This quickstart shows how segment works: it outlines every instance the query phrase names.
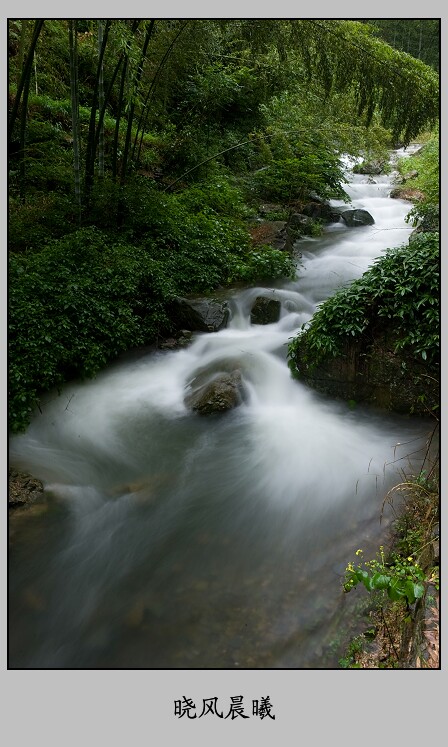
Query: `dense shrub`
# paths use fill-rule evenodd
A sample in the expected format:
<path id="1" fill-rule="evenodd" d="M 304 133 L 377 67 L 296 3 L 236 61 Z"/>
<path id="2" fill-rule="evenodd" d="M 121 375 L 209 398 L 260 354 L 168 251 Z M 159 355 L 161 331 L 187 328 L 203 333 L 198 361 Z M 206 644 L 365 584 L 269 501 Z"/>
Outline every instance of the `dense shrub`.
<path id="1" fill-rule="evenodd" d="M 286 252 L 273 248 L 268 245 L 262 245 L 257 247 L 248 255 L 245 265 L 241 264 L 237 266 L 239 278 L 247 282 L 269 281 L 275 278 L 287 278 L 294 279 L 297 271 L 296 267 L 292 259 Z"/>
<path id="2" fill-rule="evenodd" d="M 23 202 L 18 199 L 11 198 L 9 206 L 8 231 L 8 247 L 11 252 L 30 250 L 39 250 L 52 238 L 59 238 L 72 229 L 75 217 L 75 207 L 73 199 L 68 195 L 55 192 L 35 194 L 32 199 Z"/>
<path id="3" fill-rule="evenodd" d="M 183 191 L 178 197 L 179 204 L 183 205 L 189 211 L 195 213 L 199 212 L 208 213 L 214 213 L 230 217 L 240 218 L 245 216 L 249 212 L 244 202 L 242 192 L 230 183 L 227 175 L 223 173 L 196 184 Z"/>
<path id="4" fill-rule="evenodd" d="M 346 194 L 341 185 L 346 182 L 341 164 L 337 156 L 324 148 L 319 150 L 306 144 L 300 146 L 296 146 L 294 155 L 273 160 L 270 165 L 260 170 L 254 175 L 253 184 L 255 192 L 262 198 L 281 202 L 306 198 L 311 191 L 316 192 L 323 198 L 348 199 Z"/>
<path id="5" fill-rule="evenodd" d="M 142 249 L 128 245 L 108 245 L 105 235 L 94 229 L 83 229 L 50 244 L 39 253 L 20 255 L 12 254 L 10 258 L 9 297 L 9 345 L 10 425 L 13 430 L 23 429 L 36 405 L 40 393 L 70 378 L 92 376 L 121 351 L 153 339 L 167 322 L 162 301 L 172 292 L 171 281 L 164 275 L 160 265 Z"/>
<path id="6" fill-rule="evenodd" d="M 423 193 L 423 200 L 417 203 L 410 212 L 407 219 L 413 226 L 419 226 L 426 231 L 439 229 L 439 207 L 440 193 L 439 186 L 440 182 L 439 161 L 440 146 L 438 129 L 417 154 L 401 160 L 399 167 L 403 174 L 416 171 L 418 175 L 410 179 L 406 179 L 406 187 L 414 188 Z"/>
<path id="7" fill-rule="evenodd" d="M 293 361 L 297 350 L 305 346 L 310 366 L 316 365 L 326 358 L 341 355 L 348 338 L 360 338 L 371 333 L 373 326 L 383 323 L 392 325 L 398 337 L 396 349 L 403 349 L 411 355 L 435 364 L 439 359 L 439 237 L 437 233 L 421 233 L 413 236 L 408 245 L 388 250 L 362 277 L 336 292 L 333 296 L 322 303 L 308 325 L 303 325 L 302 332 L 289 345 L 289 358 Z"/>

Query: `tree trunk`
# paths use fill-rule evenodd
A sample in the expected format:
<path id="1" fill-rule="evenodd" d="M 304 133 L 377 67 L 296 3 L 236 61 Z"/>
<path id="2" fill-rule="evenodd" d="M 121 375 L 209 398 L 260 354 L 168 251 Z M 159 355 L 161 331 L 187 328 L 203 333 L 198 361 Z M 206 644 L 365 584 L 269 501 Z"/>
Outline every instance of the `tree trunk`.
<path id="1" fill-rule="evenodd" d="M 29 91 L 30 79 L 35 50 L 37 43 L 44 22 L 43 18 L 35 21 L 32 39 L 30 45 L 26 59 L 21 74 L 8 125 L 8 140 L 12 140 L 12 133 L 17 118 L 20 101 L 26 85 Z"/>
<path id="2" fill-rule="evenodd" d="M 81 189 L 80 166 L 79 127 L 79 98 L 78 75 L 77 36 L 77 20 L 69 20 L 69 27 L 70 72 L 71 105 L 72 123 L 73 154 L 74 174 L 74 192 L 78 226 L 81 222 Z"/>
<path id="3" fill-rule="evenodd" d="M 23 70 L 24 54 L 26 38 L 29 20 L 23 18 L 20 37 L 18 57 L 18 64 L 17 68 L 18 72 L 17 81 L 17 87 L 19 87 L 21 75 Z"/>
<path id="4" fill-rule="evenodd" d="M 132 158 L 138 162 L 139 161 L 146 124 L 148 116 L 148 104 L 155 87 L 159 74 L 163 67 L 177 40 L 188 24 L 188 19 L 184 25 L 183 25 L 174 38 L 163 56 L 155 73 L 144 102 L 133 145 Z M 140 133 L 140 140 L 136 159 L 135 157 L 135 151 L 139 135 Z"/>
<path id="5" fill-rule="evenodd" d="M 91 192 L 94 180 L 95 155 L 96 151 L 95 145 L 96 123 L 96 115 L 98 104 L 99 80 L 109 31 L 112 20 L 107 20 L 104 29 L 102 43 L 99 55 L 98 63 L 92 99 L 91 111 L 89 125 L 89 130 L 86 151 L 85 180 L 85 207 L 87 208 L 89 204 Z"/>
<path id="6" fill-rule="evenodd" d="M 26 78 L 23 90 L 22 105 L 21 109 L 19 143 L 19 190 L 20 198 L 24 203 L 25 199 L 25 155 L 26 135 L 27 113 L 27 107 L 31 77 L 29 74 Z"/>
<path id="7" fill-rule="evenodd" d="M 98 173 L 100 178 L 104 178 L 104 119 L 98 123 L 99 138 L 98 147 L 98 156 L 99 160 Z M 103 63 L 101 63 L 99 74 L 99 91 L 98 102 L 99 110 L 102 111 L 104 106 L 104 76 Z M 103 32 L 103 20 L 98 20 L 98 53 L 99 55 L 102 46 Z"/>
<path id="8" fill-rule="evenodd" d="M 99 144 L 101 132 L 105 132 L 103 126 L 105 113 L 107 104 L 110 98 L 110 96 L 116 77 L 124 59 L 124 55 L 122 53 L 119 58 L 115 67 L 112 75 L 106 92 L 104 96 L 104 100 L 102 105 L 99 110 L 98 126 L 97 125 L 94 143 L 95 152 Z"/>
<path id="9" fill-rule="evenodd" d="M 419 41 L 417 57 L 420 59 L 421 59 L 422 42 L 422 20 L 420 20 L 419 25 Z"/>
<path id="10" fill-rule="evenodd" d="M 150 24 L 146 32 L 145 38 L 137 71 L 134 78 L 132 99 L 129 110 L 126 137 L 120 175 L 120 186 L 123 186 L 125 182 L 128 165 L 129 154 L 135 107 L 135 100 L 138 94 L 138 90 L 142 74 L 148 46 L 155 26 L 155 21 L 151 20 Z"/>
<path id="11" fill-rule="evenodd" d="M 21 200 L 25 202 L 25 173 L 26 165 L 25 154 L 28 100 L 31 80 L 32 65 L 35 55 L 35 49 L 42 24 L 38 27 L 36 21 L 33 35 L 32 44 L 28 54 L 27 60 L 21 76 L 17 93 L 16 100 L 19 94 L 19 90 L 23 78 L 22 97 L 22 103 L 20 117 L 19 144 L 19 192 Z"/>
<path id="12" fill-rule="evenodd" d="M 119 139 L 119 131 L 121 116 L 124 106 L 124 94 L 129 58 L 128 52 L 124 51 L 124 62 L 122 72 L 118 102 L 118 106 L 115 126 L 114 139 L 112 158 L 112 177 L 115 181 L 118 171 L 118 161 Z M 134 20 L 131 29 L 131 34 L 134 34 L 137 29 L 139 24 L 139 20 Z"/>

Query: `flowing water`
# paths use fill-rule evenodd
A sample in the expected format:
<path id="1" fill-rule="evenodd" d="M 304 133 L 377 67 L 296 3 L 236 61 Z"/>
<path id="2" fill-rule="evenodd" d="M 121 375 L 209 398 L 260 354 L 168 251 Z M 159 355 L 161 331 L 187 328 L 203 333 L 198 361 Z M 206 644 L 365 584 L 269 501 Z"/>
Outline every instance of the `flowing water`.
<path id="1" fill-rule="evenodd" d="M 388 504 L 381 524 L 381 508 L 386 491 L 399 480 L 399 470 L 408 467 L 410 458 L 423 459 L 428 423 L 326 399 L 292 379 L 286 362 L 286 345 L 323 299 L 350 280 L 361 275 L 386 248 L 406 242 L 411 230 L 404 221 L 410 203 L 389 199 L 390 177 L 378 176 L 372 185 L 367 177 L 350 175 L 348 190 L 354 206 L 367 209 L 375 218 L 375 225 L 349 229 L 341 222 L 330 225 L 322 237 L 298 242 L 303 257 L 295 282 L 229 293 L 232 317 L 226 330 L 197 334 L 188 349 L 142 353 L 113 365 L 91 382 L 68 384 L 60 396 L 49 394 L 26 433 L 10 440 L 10 462 L 44 480 L 47 499 L 39 510 L 27 512 L 11 544 L 9 563 L 9 665 L 13 668 L 323 668 L 337 666 L 337 637 L 351 624 L 361 589 L 344 596 L 340 587 L 344 569 L 358 547 L 373 553 L 384 538 L 392 513 Z M 246 394 L 241 406 L 221 416 L 201 417 L 186 409 L 183 398 L 190 381 L 203 369 L 227 370 L 229 366 L 241 370 Z M 258 294 L 279 298 L 283 307 L 278 324 L 250 325 L 250 308 Z"/>

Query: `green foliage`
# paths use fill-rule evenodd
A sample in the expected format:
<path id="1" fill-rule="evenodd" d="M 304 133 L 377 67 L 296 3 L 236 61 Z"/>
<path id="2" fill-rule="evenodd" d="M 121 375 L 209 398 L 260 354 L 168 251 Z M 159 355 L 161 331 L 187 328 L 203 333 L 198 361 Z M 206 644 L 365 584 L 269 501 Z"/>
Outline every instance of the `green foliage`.
<path id="1" fill-rule="evenodd" d="M 417 474 L 406 475 L 406 480 L 392 487 L 387 496 L 388 502 L 392 504 L 394 495 L 405 496 L 405 501 L 399 513 L 393 523 L 394 543 L 394 548 L 401 556 L 426 557 L 426 562 L 432 564 L 432 556 L 427 550 L 437 535 L 437 527 L 439 523 L 439 507 L 440 494 L 438 461 L 435 462 L 429 470 L 423 469 Z M 430 580 L 438 589 L 438 575 L 436 569 L 429 567 Z"/>
<path id="2" fill-rule="evenodd" d="M 412 356 L 437 364 L 439 356 L 439 238 L 437 233 L 421 234 L 414 235 L 408 245 L 388 250 L 362 277 L 336 292 L 320 306 L 308 325 L 303 325 L 301 333 L 290 343 L 288 353 L 293 367 L 295 354 L 299 349 L 304 353 L 308 365 L 316 365 L 327 357 L 334 357 L 343 353 L 345 344 L 352 338 L 363 339 L 375 325 L 383 323 L 393 326 L 398 338 L 395 350 L 406 349 Z"/>
<path id="3" fill-rule="evenodd" d="M 137 245 L 93 228 L 85 228 L 49 242 L 38 251 L 10 255 L 9 286 L 10 425 L 13 431 L 24 429 L 41 393 L 71 378 L 93 376 L 108 362 L 124 350 L 151 342 L 171 328 L 164 308 L 174 295 L 210 290 L 222 284 L 290 276 L 294 268 L 288 256 L 269 247 L 251 251 L 247 230 L 233 219 L 211 213 L 190 214 L 176 197 L 154 192 L 152 202 L 146 197 L 138 207 L 139 235 L 141 243 Z"/>
<path id="4" fill-rule="evenodd" d="M 362 634 L 352 639 L 343 657 L 340 658 L 338 664 L 341 669 L 356 669 L 361 667 L 356 661 L 356 656 L 361 653 L 364 649 L 365 644 L 366 640 Z"/>
<path id="5" fill-rule="evenodd" d="M 440 521 L 439 512 L 440 506 L 438 458 L 430 462 L 425 459 L 426 469 L 421 469 L 418 474 L 404 474 L 404 481 L 394 486 L 386 495 L 383 504 L 387 501 L 392 505 L 395 494 L 400 496 L 400 507 L 392 524 L 392 550 L 386 556 L 382 545 L 374 560 L 363 562 L 361 549 L 356 551 L 357 562 L 348 563 L 342 584 L 347 593 L 361 583 L 374 597 L 374 605 L 369 616 L 374 623 L 373 633 L 384 628 L 394 651 L 394 657 L 381 656 L 377 662 L 378 669 L 400 667 L 400 645 L 394 645 L 392 636 L 397 636 L 397 618 L 401 627 L 409 622 L 414 614 L 409 607 L 424 599 L 425 610 L 435 602 L 430 596 L 432 587 L 439 591 L 439 566 L 433 564 L 434 555 L 431 546 L 437 536 L 436 531 Z M 359 648 L 360 641 L 369 637 L 367 631 L 349 645 L 346 655 L 338 662 L 342 668 L 351 668 L 364 648 Z"/>
<path id="6" fill-rule="evenodd" d="M 268 166 L 256 173 L 253 178 L 254 190 L 260 198 L 287 202 L 296 199 L 304 199 L 312 191 L 316 191 L 322 198 L 348 199 L 341 185 L 346 181 L 341 164 L 337 156 L 326 149 L 323 143 L 300 142 L 295 144 L 293 157 L 276 159 Z"/>
<path id="7" fill-rule="evenodd" d="M 327 95 L 335 88 L 342 92 L 354 91 L 358 115 L 364 117 L 367 125 L 372 121 L 375 110 L 380 114 L 382 123 L 386 128 L 391 129 L 394 140 L 401 140 L 406 144 L 422 130 L 437 123 L 439 108 L 439 86 L 437 74 L 422 62 L 403 52 L 399 52 L 372 36 L 367 26 L 359 22 L 340 20 L 315 20 L 307 22 L 309 31 L 306 41 L 306 49 L 301 52 L 310 77 L 318 76 Z M 307 20 L 297 22 L 306 25 Z"/>
<path id="8" fill-rule="evenodd" d="M 10 251 L 39 250 L 52 238 L 58 238 L 66 234 L 74 220 L 75 208 L 73 200 L 70 196 L 62 193 L 49 191 L 48 193 L 36 193 L 33 198 L 23 202 L 15 198 L 10 198 L 9 211 L 9 219 L 8 242 Z"/>
<path id="9" fill-rule="evenodd" d="M 294 270 L 291 260 L 286 254 L 270 247 L 251 249 L 248 229 L 240 217 L 247 212 L 240 191 L 230 185 L 227 179 L 223 176 L 185 189 L 180 194 L 160 193 L 147 179 L 137 178 L 124 190 L 126 209 L 122 228 L 128 238 L 141 243 L 152 256 L 162 261 L 167 274 L 174 278 L 179 291 L 184 293 L 207 290 L 234 282 L 261 279 L 270 280 L 280 277 L 291 277 Z"/>
<path id="10" fill-rule="evenodd" d="M 47 245 L 40 253 L 21 255 L 12 254 L 10 258 L 9 317 L 10 393 L 10 423 L 12 430 L 19 430 L 26 425 L 40 394 L 70 378 L 92 376 L 112 358 L 122 351 L 151 341 L 167 322 L 162 302 L 172 290 L 171 281 L 163 273 L 159 264 L 140 248 L 121 244 L 111 245 L 105 235 L 94 229 L 83 229 Z"/>
<path id="11" fill-rule="evenodd" d="M 351 640 L 343 656 L 339 659 L 338 664 L 341 669 L 359 669 L 364 668 L 360 660 L 362 656 L 368 649 L 369 640 L 371 637 L 367 631 Z M 400 668 L 399 662 L 391 655 L 389 654 L 377 662 L 377 669 L 395 669 Z"/>
<path id="12" fill-rule="evenodd" d="M 395 554 L 386 562 L 384 548 L 380 546 L 380 550 L 375 559 L 356 564 L 349 563 L 346 569 L 343 587 L 344 592 L 349 592 L 361 582 L 369 592 L 380 591 L 385 591 L 391 601 L 404 601 L 408 607 L 423 596 L 425 588 L 425 574 L 422 569 L 412 556 L 405 558 Z M 356 556 L 362 556 L 362 550 L 356 550 Z"/>
<path id="13" fill-rule="evenodd" d="M 294 279 L 296 276 L 296 267 L 290 256 L 286 252 L 275 249 L 267 245 L 261 245 L 245 256 L 245 263 L 238 263 L 235 268 L 235 279 L 240 279 L 246 282 L 268 281 L 278 278 L 285 278 Z"/>
<path id="14" fill-rule="evenodd" d="M 155 249 L 153 239 L 148 235 L 147 247 L 152 247 L 162 257 L 168 272 L 184 292 L 202 291 L 235 281 L 238 275 L 238 259 L 243 262 L 249 245 L 248 233 L 231 219 L 202 213 L 198 213 L 193 216 L 184 213 L 183 220 L 172 225 L 169 237 L 164 234 L 165 247 Z"/>
<path id="15" fill-rule="evenodd" d="M 406 187 L 417 189 L 423 193 L 423 199 L 414 206 L 407 217 L 407 221 L 414 226 L 421 226 L 423 230 L 439 230 L 440 174 L 439 156 L 440 152 L 439 131 L 437 129 L 426 144 L 422 148 L 420 152 L 406 159 L 401 159 L 399 166 L 400 172 L 404 175 L 414 170 L 418 172 L 418 176 L 406 180 Z"/>
<path id="16" fill-rule="evenodd" d="M 183 205 L 189 212 L 220 215 L 229 217 L 242 218 L 248 215 L 249 211 L 244 202 L 242 192 L 230 183 L 228 175 L 222 173 L 221 175 L 217 174 L 213 177 L 203 181 L 196 183 L 183 191 L 178 197 L 179 204 Z"/>
<path id="17" fill-rule="evenodd" d="M 265 163 L 273 158 L 283 158 L 292 156 L 292 144 L 296 141 L 298 136 L 309 137 L 310 133 L 318 133 L 321 142 L 325 148 L 337 154 L 346 154 L 358 157 L 362 156 L 368 160 L 389 160 L 389 150 L 393 147 L 391 134 L 381 123 L 378 112 L 374 112 L 369 128 L 358 116 L 354 92 L 334 90 L 324 97 L 312 86 L 307 85 L 305 74 L 297 71 L 295 77 L 288 86 L 288 90 L 276 93 L 269 102 L 261 106 L 264 118 L 266 132 L 269 136 L 269 140 L 259 144 L 270 150 L 271 158 L 265 157 Z"/>
<path id="18" fill-rule="evenodd" d="M 435 69 L 439 70 L 440 23 L 440 19 L 391 19 L 370 19 L 364 23 L 369 23 L 379 37 L 398 50 L 406 52 L 421 60 Z"/>

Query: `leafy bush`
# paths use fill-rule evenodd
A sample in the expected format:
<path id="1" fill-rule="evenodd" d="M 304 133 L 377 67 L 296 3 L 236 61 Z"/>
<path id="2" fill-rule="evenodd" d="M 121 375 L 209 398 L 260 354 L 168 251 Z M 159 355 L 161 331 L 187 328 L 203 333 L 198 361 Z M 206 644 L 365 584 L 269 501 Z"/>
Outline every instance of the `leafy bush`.
<path id="1" fill-rule="evenodd" d="M 179 204 L 183 206 L 189 211 L 195 213 L 199 212 L 206 213 L 213 213 L 230 217 L 242 218 L 249 212 L 243 201 L 243 197 L 241 191 L 230 184 L 228 177 L 224 173 L 221 176 L 217 175 L 207 180 L 196 184 L 184 190 L 178 197 Z"/>
<path id="2" fill-rule="evenodd" d="M 346 181 L 340 161 L 336 155 L 323 147 L 319 150 L 314 145 L 305 144 L 295 147 L 295 155 L 292 157 L 276 159 L 268 166 L 256 173 L 253 178 L 254 189 L 261 198 L 276 201 L 290 201 L 296 199 L 304 199 L 312 191 L 317 192 L 322 198 L 349 199 L 341 186 Z"/>
<path id="3" fill-rule="evenodd" d="M 148 232 L 143 246 L 135 246 L 94 228 L 82 228 L 60 239 L 51 241 L 39 251 L 10 254 L 9 286 L 10 426 L 13 432 L 24 428 L 39 400 L 39 394 L 74 377 L 91 377 L 122 351 L 150 342 L 170 330 L 170 322 L 165 313 L 166 304 L 174 295 L 211 290 L 221 284 L 258 278 L 269 279 L 292 273 L 292 265 L 287 255 L 268 248 L 252 253 L 247 232 L 234 220 L 214 215 L 190 215 L 182 208 L 183 220 L 175 220 L 170 209 L 178 219 L 181 211 L 176 199 L 158 196 L 150 216 L 153 232 Z"/>
<path id="4" fill-rule="evenodd" d="M 247 258 L 246 264 L 237 266 L 238 273 L 238 277 L 247 282 L 267 281 L 277 278 L 285 278 L 294 279 L 296 276 L 296 267 L 290 256 L 285 252 L 266 245 L 262 245 L 251 251 Z"/>
<path id="5" fill-rule="evenodd" d="M 163 302 L 172 292 L 172 285 L 160 265 L 142 249 L 128 245 L 109 245 L 105 235 L 94 229 L 82 229 L 49 244 L 39 253 L 10 256 L 9 326 L 9 346 L 10 424 L 13 431 L 25 427 L 41 393 L 70 378 L 92 376 L 121 351 L 153 340 L 161 328 L 167 325 Z"/>
<path id="6" fill-rule="evenodd" d="M 347 593 L 361 582 L 369 592 L 376 591 L 385 591 L 391 601 L 404 601 L 408 607 L 424 595 L 424 589 L 425 573 L 412 556 L 405 558 L 393 553 L 386 563 L 384 548 L 380 546 L 380 552 L 374 560 L 360 562 L 355 568 L 354 563 L 349 563 L 346 569 L 343 589 Z M 362 550 L 357 550 L 356 554 L 362 556 Z"/>
<path id="7" fill-rule="evenodd" d="M 405 349 L 412 355 L 432 363 L 439 360 L 439 238 L 437 233 L 421 233 L 413 236 L 408 245 L 390 249 L 359 279 L 338 291 L 320 306 L 308 325 L 302 325 L 302 331 L 288 347 L 292 366 L 297 349 L 305 349 L 310 365 L 316 365 L 326 357 L 333 357 L 342 354 L 345 342 L 352 337 L 359 338 L 369 332 L 373 325 L 384 320 L 388 325 L 392 323 L 399 339 L 396 344 L 396 350 Z"/>
<path id="8" fill-rule="evenodd" d="M 423 200 L 414 206 L 407 217 L 407 221 L 414 226 L 420 226 L 425 230 L 439 230 L 439 189 L 440 183 L 439 160 L 440 146 L 438 129 L 417 154 L 401 160 L 399 166 L 401 173 L 405 174 L 414 170 L 418 172 L 418 176 L 406 180 L 406 186 L 417 189 L 422 192 L 424 196 Z"/>

